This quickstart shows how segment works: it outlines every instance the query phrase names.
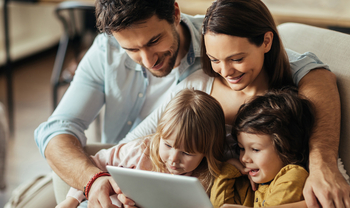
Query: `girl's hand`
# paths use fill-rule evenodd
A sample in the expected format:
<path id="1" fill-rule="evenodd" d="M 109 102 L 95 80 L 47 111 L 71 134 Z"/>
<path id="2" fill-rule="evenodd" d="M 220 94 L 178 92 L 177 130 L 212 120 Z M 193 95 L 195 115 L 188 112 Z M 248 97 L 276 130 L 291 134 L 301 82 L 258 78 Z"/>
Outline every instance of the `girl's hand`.
<path id="1" fill-rule="evenodd" d="M 228 162 L 228 163 L 234 166 L 240 171 L 242 175 L 247 175 L 250 181 L 253 191 L 256 191 L 258 186 L 252 179 L 250 175 L 249 176 L 249 172 L 251 169 L 245 167 L 239 160 L 240 159 L 233 158 L 226 161 Z"/>
<path id="2" fill-rule="evenodd" d="M 77 208 L 78 204 L 79 206 L 79 201 L 76 199 L 72 197 L 67 197 L 65 200 L 58 204 L 55 208 Z"/>

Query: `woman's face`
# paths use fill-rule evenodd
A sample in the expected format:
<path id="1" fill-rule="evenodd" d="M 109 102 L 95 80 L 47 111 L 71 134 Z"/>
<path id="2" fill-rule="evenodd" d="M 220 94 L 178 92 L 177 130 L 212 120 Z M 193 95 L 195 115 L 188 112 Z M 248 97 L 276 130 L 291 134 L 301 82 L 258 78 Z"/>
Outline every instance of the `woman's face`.
<path id="1" fill-rule="evenodd" d="M 243 38 L 239 37 L 222 34 L 216 34 L 208 31 L 204 36 L 205 47 L 212 66 L 213 70 L 224 78 L 230 88 L 236 91 L 241 91 L 248 87 L 261 85 L 260 81 L 268 83 L 268 79 L 264 78 L 265 74 L 263 70 L 264 58 L 264 54 L 270 50 L 272 39 L 269 32 L 265 34 L 265 38 L 263 44 L 259 47 L 249 42 L 247 38 Z"/>

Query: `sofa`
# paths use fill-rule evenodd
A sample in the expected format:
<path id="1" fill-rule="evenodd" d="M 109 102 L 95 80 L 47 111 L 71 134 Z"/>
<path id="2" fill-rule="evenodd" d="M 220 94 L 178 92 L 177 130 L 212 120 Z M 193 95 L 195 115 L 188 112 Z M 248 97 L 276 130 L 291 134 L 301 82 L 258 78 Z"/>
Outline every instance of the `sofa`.
<path id="1" fill-rule="evenodd" d="M 342 113 L 341 124 L 341 130 L 339 150 L 339 155 L 344 164 L 345 169 L 349 174 L 350 168 L 350 127 L 349 129 L 350 121 L 350 46 L 350 35 L 330 30 L 297 23 L 284 23 L 278 26 L 278 27 L 283 43 L 285 47 L 300 53 L 310 51 L 316 54 L 324 63 L 328 64 L 331 70 L 337 76 L 337 82 L 341 100 L 341 109 Z"/>

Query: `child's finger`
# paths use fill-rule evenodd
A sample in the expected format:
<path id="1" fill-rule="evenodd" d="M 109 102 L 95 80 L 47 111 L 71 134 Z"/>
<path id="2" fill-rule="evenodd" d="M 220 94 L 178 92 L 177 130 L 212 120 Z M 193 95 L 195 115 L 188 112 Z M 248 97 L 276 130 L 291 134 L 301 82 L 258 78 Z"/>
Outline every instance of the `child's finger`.
<path id="1" fill-rule="evenodd" d="M 258 183 L 257 185 L 252 179 L 250 175 L 248 175 L 248 177 L 250 181 L 253 191 L 256 191 L 258 187 Z"/>

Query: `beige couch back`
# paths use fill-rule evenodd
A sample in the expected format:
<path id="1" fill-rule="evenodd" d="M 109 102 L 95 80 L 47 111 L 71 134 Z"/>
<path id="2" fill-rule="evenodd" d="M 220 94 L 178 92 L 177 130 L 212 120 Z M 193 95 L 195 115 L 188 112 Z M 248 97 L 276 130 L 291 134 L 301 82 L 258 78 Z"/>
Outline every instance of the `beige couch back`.
<path id="1" fill-rule="evenodd" d="M 339 155 L 343 161 L 343 162 L 348 174 L 350 171 L 350 95 L 350 35 L 326 29 L 295 23 L 285 23 L 278 26 L 278 29 L 285 47 L 300 53 L 303 53 L 309 51 L 315 53 L 324 63 L 329 65 L 332 72 L 337 76 L 338 88 L 340 93 L 342 117 L 341 122 L 341 135 L 340 140 Z"/>

